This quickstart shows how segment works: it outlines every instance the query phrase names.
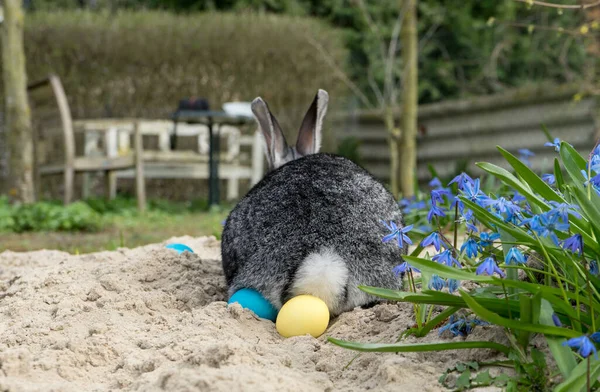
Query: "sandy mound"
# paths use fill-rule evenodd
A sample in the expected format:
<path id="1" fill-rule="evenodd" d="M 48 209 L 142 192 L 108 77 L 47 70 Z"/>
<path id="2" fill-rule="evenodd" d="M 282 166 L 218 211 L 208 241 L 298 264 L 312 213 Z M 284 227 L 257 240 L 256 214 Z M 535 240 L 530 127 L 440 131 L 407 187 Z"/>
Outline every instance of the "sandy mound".
<path id="1" fill-rule="evenodd" d="M 3 252 L 0 256 L 0 391 L 105 391 L 109 390 L 172 391 L 236 391 L 249 390 L 272 391 L 361 391 L 366 389 L 388 391 L 443 391 L 438 379 L 445 369 L 460 360 L 481 360 L 495 358 L 495 353 L 486 350 L 449 351 L 440 353 L 360 354 L 334 346 L 326 341 L 327 336 L 365 342 L 391 342 L 411 324 L 411 307 L 403 304 L 381 304 L 369 309 L 358 309 L 344 314 L 332 321 L 326 334 L 317 340 L 309 336 L 284 339 L 276 331 L 273 322 L 258 319 L 237 305 L 227 307 L 225 301 L 225 284 L 221 273 L 219 242 L 212 238 L 181 237 L 167 242 L 184 242 L 195 250 L 195 254 L 179 254 L 164 248 L 164 243 L 129 249 L 78 256 L 56 251 L 41 251 L 25 253 Z M 470 339 L 503 341 L 502 335 L 495 328 L 478 327 Z M 452 339 L 434 332 L 419 341 Z M 413 337 L 406 342 L 417 342 Z"/>

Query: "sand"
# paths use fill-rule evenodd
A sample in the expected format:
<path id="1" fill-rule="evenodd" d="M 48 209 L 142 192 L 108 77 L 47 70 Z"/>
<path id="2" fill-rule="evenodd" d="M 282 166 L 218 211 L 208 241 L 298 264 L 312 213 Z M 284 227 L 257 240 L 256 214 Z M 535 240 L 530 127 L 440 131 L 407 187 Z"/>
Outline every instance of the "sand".
<path id="1" fill-rule="evenodd" d="M 327 336 L 361 342 L 392 342 L 413 323 L 411 305 L 385 302 L 368 309 L 357 308 L 332 320 L 325 334 L 317 339 L 307 336 L 285 339 L 278 334 L 273 323 L 256 317 L 236 304 L 228 307 L 225 301 L 225 284 L 220 265 L 220 243 L 213 237 L 178 237 L 159 244 L 79 256 L 52 250 L 18 253 L 7 251 L 0 254 L 0 391 L 320 391 L 445 391 L 437 380 L 444 371 L 459 361 L 489 360 L 501 357 L 491 350 L 471 350 L 419 353 L 356 353 L 326 342 Z M 477 327 L 468 340 L 493 340 L 506 343 L 503 331 L 493 327 Z M 407 338 L 405 342 L 458 341 L 464 338 L 434 331 L 425 338 Z M 179 254 L 163 247 L 170 242 L 184 242 L 196 252 Z M 495 386 L 479 390 L 498 390 Z"/>

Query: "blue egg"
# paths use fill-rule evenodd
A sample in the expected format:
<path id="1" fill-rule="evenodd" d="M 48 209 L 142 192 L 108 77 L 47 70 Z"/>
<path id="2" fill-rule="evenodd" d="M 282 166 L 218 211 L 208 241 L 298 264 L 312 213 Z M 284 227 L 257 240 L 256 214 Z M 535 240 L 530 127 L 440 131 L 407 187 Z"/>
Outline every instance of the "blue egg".
<path id="1" fill-rule="evenodd" d="M 190 253 L 194 253 L 192 249 L 189 247 L 183 244 L 177 243 L 172 243 L 174 244 L 170 244 L 166 245 L 166 248 L 172 249 L 177 251 L 180 254 L 184 252 L 185 251 L 189 251 Z"/>
<path id="2" fill-rule="evenodd" d="M 250 309 L 252 311 L 260 318 L 268 319 L 274 322 L 276 320 L 278 312 L 275 307 L 258 292 L 252 289 L 245 288 L 239 290 L 232 295 L 228 302 L 230 304 L 236 302 L 240 304 L 244 308 Z"/>

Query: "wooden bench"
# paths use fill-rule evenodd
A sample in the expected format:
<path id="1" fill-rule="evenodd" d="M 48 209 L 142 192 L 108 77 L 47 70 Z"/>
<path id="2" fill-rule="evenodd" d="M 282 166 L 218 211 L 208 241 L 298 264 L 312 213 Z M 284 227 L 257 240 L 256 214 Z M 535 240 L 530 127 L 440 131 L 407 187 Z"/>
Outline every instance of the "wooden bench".
<path id="1" fill-rule="evenodd" d="M 104 172 L 106 180 L 106 193 L 109 198 L 114 192 L 112 181 L 117 173 L 130 170 L 136 180 L 136 193 L 139 210 L 144 210 L 146 205 L 144 175 L 142 153 L 142 139 L 138 124 L 132 121 L 132 133 L 134 137 L 134 149 L 125 154 L 112 154 L 105 148 L 103 152 L 98 154 L 78 156 L 76 152 L 75 134 L 78 130 L 73 121 L 65 92 L 59 78 L 55 75 L 50 75 L 46 78 L 30 84 L 28 90 L 32 112 L 32 122 L 34 129 L 34 138 L 36 190 L 39 199 L 41 192 L 41 179 L 46 176 L 61 175 L 64 181 L 63 198 L 64 204 L 69 204 L 73 199 L 75 173 Z M 104 147 L 110 146 L 112 136 L 110 132 L 100 132 L 99 136 L 105 139 Z"/>
<path id="2" fill-rule="evenodd" d="M 122 119 L 89 119 L 75 122 L 75 126 L 85 132 L 85 156 L 92 157 L 100 155 L 102 135 L 106 135 L 105 145 L 108 156 L 118 159 L 122 155 L 127 156 L 131 150 L 130 141 L 136 123 L 143 139 L 155 139 L 157 148 L 151 149 L 146 145 L 142 153 L 145 179 L 209 179 L 208 153 L 209 149 L 208 127 L 200 124 L 177 124 L 177 137 L 192 139 L 186 146 L 188 150 L 172 149 L 170 139 L 174 125 L 172 121 L 164 120 Z M 226 200 L 237 200 L 240 195 L 239 186 L 241 180 L 248 180 L 251 186 L 257 183 L 264 175 L 264 162 L 261 137 L 257 129 L 252 135 L 244 135 L 238 127 L 224 125 L 217 128 L 221 140 L 220 145 L 225 147 L 223 151 L 219 151 L 219 178 L 227 181 Z M 116 182 L 118 178 L 135 178 L 135 169 L 130 169 L 117 172 L 109 179 L 111 192 L 116 192 Z M 84 195 L 88 192 L 84 181 Z"/>

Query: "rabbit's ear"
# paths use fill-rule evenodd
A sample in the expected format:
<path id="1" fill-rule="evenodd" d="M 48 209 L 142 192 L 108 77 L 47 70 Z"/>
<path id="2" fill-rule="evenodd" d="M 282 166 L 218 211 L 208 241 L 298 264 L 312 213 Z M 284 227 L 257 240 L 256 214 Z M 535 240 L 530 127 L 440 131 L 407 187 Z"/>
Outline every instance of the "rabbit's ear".
<path id="1" fill-rule="evenodd" d="M 303 120 L 297 139 L 296 148 L 299 154 L 303 156 L 319 152 L 321 145 L 321 141 L 323 121 L 327 111 L 328 102 L 329 98 L 328 94 L 325 90 L 319 89 L 310 107 Z"/>
<path id="2" fill-rule="evenodd" d="M 283 133 L 279 124 L 270 111 L 267 104 L 262 98 L 258 97 L 252 101 L 251 108 L 262 132 L 266 156 L 270 169 L 276 168 L 282 164 L 289 152 L 289 148 L 287 144 Z"/>

